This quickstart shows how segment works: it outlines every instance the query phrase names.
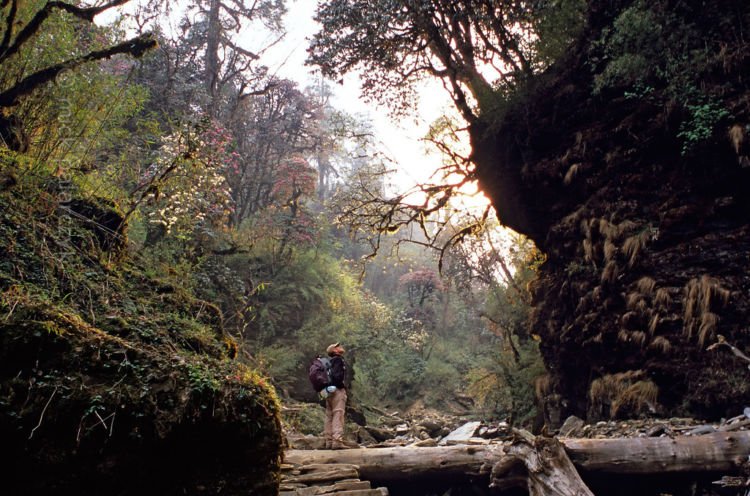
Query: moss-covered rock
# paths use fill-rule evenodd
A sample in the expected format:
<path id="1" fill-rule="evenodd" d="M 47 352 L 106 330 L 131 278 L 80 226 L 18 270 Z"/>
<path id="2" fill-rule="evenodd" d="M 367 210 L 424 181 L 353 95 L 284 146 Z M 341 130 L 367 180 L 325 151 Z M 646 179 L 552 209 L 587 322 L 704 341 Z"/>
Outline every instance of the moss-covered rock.
<path id="1" fill-rule="evenodd" d="M 3 459 L 10 460 L 2 486 L 10 494 L 120 494 L 124 495 L 171 494 L 277 494 L 281 448 L 280 407 L 273 388 L 259 375 L 235 359 L 237 346 L 223 331 L 221 314 L 214 305 L 196 298 L 168 274 L 148 274 L 125 251 L 122 225 L 116 238 L 103 235 L 115 230 L 99 228 L 100 219 L 116 221 L 114 216 L 96 210 L 97 201 L 75 201 L 77 216 L 61 206 L 61 196 L 42 188 L 22 184 L 0 192 L 0 433 Z"/>

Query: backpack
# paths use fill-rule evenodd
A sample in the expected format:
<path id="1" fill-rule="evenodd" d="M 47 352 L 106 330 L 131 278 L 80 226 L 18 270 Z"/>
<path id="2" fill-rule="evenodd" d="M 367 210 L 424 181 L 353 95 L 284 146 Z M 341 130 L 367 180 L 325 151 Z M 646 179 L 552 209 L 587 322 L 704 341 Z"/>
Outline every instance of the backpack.
<path id="1" fill-rule="evenodd" d="M 330 358 L 322 357 L 316 357 L 310 366 L 309 371 L 309 380 L 316 393 L 319 392 L 327 386 L 331 384 L 331 362 Z"/>

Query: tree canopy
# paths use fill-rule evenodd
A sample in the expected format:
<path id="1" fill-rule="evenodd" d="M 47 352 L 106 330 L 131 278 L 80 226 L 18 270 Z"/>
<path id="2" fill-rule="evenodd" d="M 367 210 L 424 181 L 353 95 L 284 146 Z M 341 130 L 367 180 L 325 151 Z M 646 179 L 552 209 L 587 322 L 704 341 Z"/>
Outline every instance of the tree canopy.
<path id="1" fill-rule="evenodd" d="M 378 101 L 394 104 L 403 110 L 414 97 L 414 84 L 426 76 L 441 78 L 462 115 L 469 122 L 476 118 L 480 110 L 490 108 L 496 90 L 514 89 L 534 72 L 544 68 L 550 62 L 550 42 L 539 34 L 560 27 L 560 21 L 550 21 L 556 17 L 563 22 L 574 20 L 555 38 L 569 41 L 581 23 L 582 2 L 572 0 L 531 2 L 514 0 L 327 0 L 320 4 L 316 18 L 322 26 L 311 42 L 309 62 L 320 66 L 326 76 L 337 78 L 353 70 L 359 70 L 364 94 Z M 573 11 L 580 15 L 562 15 Z"/>

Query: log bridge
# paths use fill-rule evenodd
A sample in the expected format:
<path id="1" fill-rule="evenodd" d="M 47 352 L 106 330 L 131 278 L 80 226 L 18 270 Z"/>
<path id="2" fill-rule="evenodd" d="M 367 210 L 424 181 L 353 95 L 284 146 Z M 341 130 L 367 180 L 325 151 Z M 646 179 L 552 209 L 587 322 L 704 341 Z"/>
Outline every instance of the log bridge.
<path id="1" fill-rule="evenodd" d="M 500 490 L 523 486 L 531 495 L 580 496 L 593 495 L 579 475 L 613 474 L 634 475 L 705 474 L 737 474 L 748 461 L 750 453 L 750 431 L 720 432 L 698 436 L 647 438 L 587 439 L 536 437 L 524 431 L 515 430 L 513 440 L 502 443 L 485 445 L 459 445 L 440 447 L 411 447 L 367 448 L 340 450 L 290 450 L 285 453 L 285 463 L 299 465 L 344 464 L 357 467 L 360 478 L 382 484 L 391 482 L 441 477 L 488 478 L 489 485 Z"/>

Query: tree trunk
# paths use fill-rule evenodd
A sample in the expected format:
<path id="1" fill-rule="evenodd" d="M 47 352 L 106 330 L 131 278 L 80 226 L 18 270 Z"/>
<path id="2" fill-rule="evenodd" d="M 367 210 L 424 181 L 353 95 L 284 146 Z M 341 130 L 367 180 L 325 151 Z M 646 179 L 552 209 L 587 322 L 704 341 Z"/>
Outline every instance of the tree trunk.
<path id="1" fill-rule="evenodd" d="M 208 97 L 208 112 L 211 117 L 216 117 L 218 111 L 220 66 L 219 57 L 219 49 L 221 33 L 221 28 L 220 11 L 221 5 L 220 0 L 211 0 L 208 16 L 205 61 L 205 78 L 206 90 Z"/>
<path id="2" fill-rule="evenodd" d="M 711 434 L 695 437 L 655 438 L 583 439 L 559 439 L 560 443 L 575 468 L 590 473 L 639 474 L 734 472 L 750 453 L 750 431 Z M 487 475 L 494 466 L 498 475 L 504 466 L 511 467 L 520 459 L 529 468 L 533 454 L 522 442 L 477 446 L 467 445 L 415 448 L 408 447 L 337 450 L 291 450 L 286 452 L 286 461 L 293 464 L 326 463 L 341 463 L 358 465 L 362 479 L 377 481 L 393 481 L 435 476 L 468 476 Z M 566 473 L 567 467 L 563 464 L 553 467 L 553 472 Z M 543 444 L 540 449 L 554 451 L 554 447 Z"/>

